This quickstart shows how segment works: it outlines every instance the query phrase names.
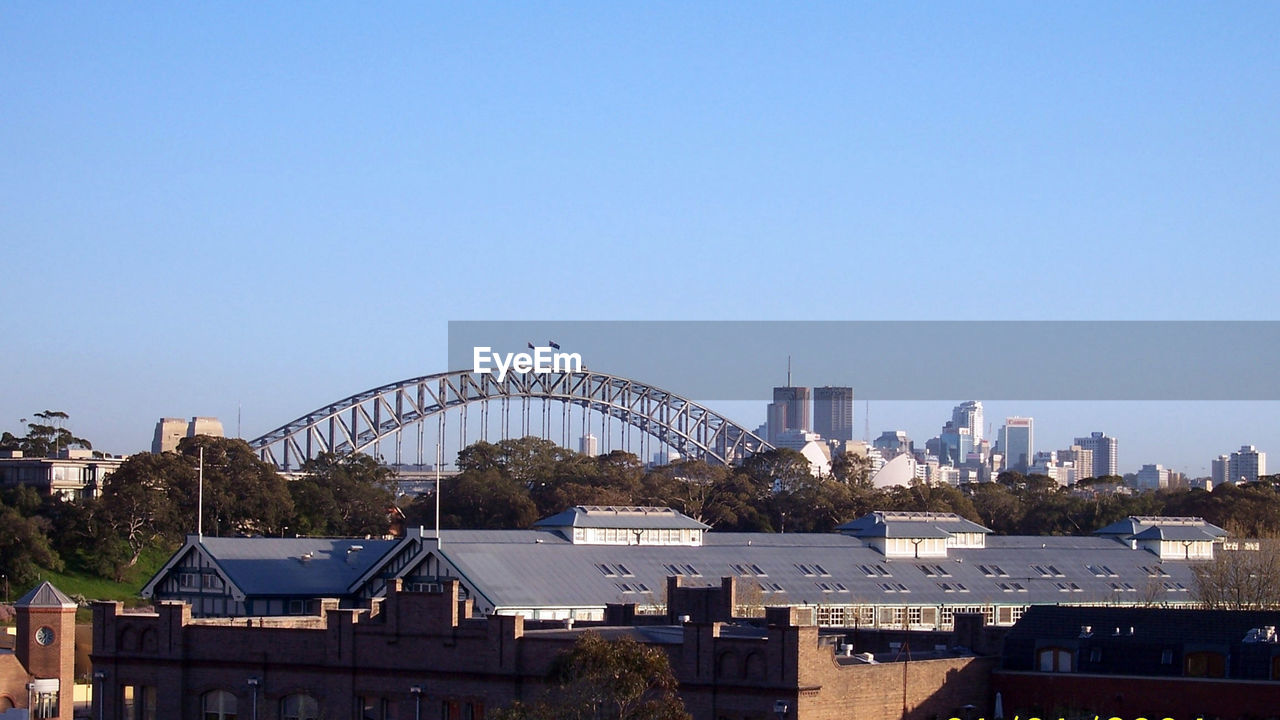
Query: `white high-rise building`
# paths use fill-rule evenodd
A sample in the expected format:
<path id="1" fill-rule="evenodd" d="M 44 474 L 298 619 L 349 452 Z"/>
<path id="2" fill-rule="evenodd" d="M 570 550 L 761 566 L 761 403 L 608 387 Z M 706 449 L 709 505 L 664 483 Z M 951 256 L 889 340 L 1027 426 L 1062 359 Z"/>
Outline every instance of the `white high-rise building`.
<path id="1" fill-rule="evenodd" d="M 579 438 L 579 453 L 591 457 L 595 457 L 599 454 L 598 449 L 598 439 L 592 434 L 589 433 Z"/>
<path id="2" fill-rule="evenodd" d="M 1159 464 L 1148 464 L 1143 466 L 1137 474 L 1136 483 L 1136 488 L 1142 490 L 1157 490 L 1169 487 L 1169 471 Z"/>
<path id="3" fill-rule="evenodd" d="M 1092 432 L 1089 437 L 1075 437 L 1075 445 L 1092 453 L 1092 468 L 1080 468 L 1080 472 L 1091 472 L 1092 477 L 1101 477 L 1118 475 L 1117 450 L 1117 438 L 1110 437 L 1101 432 Z"/>
<path id="4" fill-rule="evenodd" d="M 1266 462 L 1265 453 L 1258 451 L 1253 445 L 1242 445 L 1239 451 L 1234 452 L 1230 455 L 1228 471 L 1230 481 L 1237 483 L 1254 482 L 1261 476 L 1266 475 Z"/>

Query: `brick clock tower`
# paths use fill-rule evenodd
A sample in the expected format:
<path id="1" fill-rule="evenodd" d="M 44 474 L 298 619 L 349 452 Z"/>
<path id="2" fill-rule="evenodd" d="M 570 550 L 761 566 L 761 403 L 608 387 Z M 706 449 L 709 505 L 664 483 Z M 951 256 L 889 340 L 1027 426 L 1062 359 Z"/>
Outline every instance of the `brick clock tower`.
<path id="1" fill-rule="evenodd" d="M 15 603 L 16 623 L 15 655 L 31 677 L 30 695 L 32 702 L 30 717 L 34 720 L 42 718 L 56 718 L 60 720 L 72 720 L 74 705 L 74 660 L 76 603 L 47 581 L 30 591 Z"/>

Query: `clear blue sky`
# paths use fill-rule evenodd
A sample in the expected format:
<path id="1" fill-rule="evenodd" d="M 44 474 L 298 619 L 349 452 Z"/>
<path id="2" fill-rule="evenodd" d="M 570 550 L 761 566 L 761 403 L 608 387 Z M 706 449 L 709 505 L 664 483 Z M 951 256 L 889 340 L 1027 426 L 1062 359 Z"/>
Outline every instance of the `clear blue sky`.
<path id="1" fill-rule="evenodd" d="M 1280 3 L 748 3 L 58 4 L 29 2 L 0 7 L 0 237 L 4 238 L 0 298 L 6 314 L 0 430 L 45 407 L 67 410 L 75 430 L 115 453 L 144 449 L 158 416 L 218 415 L 233 431 L 238 403 L 250 437 L 351 392 L 443 368 L 446 321 L 459 319 L 1276 319 L 1280 177 Z M 1173 425 L 1097 427 L 1087 407 L 1038 418 L 1038 439 L 1103 430 L 1122 437 L 1122 467 L 1156 461 L 1193 470 L 1245 441 L 1280 454 L 1279 413 L 1271 403 L 1189 414 Z M 946 418 L 948 404 L 873 412 L 873 428 L 905 426 L 922 439 Z"/>

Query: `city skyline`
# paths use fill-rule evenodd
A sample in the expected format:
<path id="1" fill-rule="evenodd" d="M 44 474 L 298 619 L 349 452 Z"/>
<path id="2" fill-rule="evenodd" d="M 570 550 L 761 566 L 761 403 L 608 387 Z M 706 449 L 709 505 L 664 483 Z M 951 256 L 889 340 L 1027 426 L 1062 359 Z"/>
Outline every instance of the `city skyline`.
<path id="1" fill-rule="evenodd" d="M 1241 280 L 1240 267 L 1278 266 L 1280 74 L 1272 34 L 1280 8 L 1264 2 L 1205 7 L 1144 3 L 1121 6 L 886 6 L 840 3 L 805 5 L 424 7 L 394 2 L 380 8 L 14 6 L 0 25 L 1 145 L 6 153 L 0 233 L 8 240 L 0 302 L 13 313 L 1 366 L 0 429 L 22 434 L 20 419 L 49 408 L 70 413 L 69 427 L 108 453 L 147 449 L 158 417 L 217 416 L 228 434 L 252 438 L 320 406 L 379 385 L 446 369 L 449 319 L 590 319 L 1167 320 L 1275 319 L 1275 284 Z M 1039 447 L 1068 448 L 1071 439 L 1102 428 L 1120 439 L 1122 471 L 1154 463 L 1205 476 L 1211 459 L 1247 444 L 1280 449 L 1280 403 L 992 403 L 987 417 L 1033 416 Z M 957 399 L 930 404 L 872 402 L 871 434 L 902 427 L 921 440 L 936 433 Z M 857 379 L 808 377 L 802 348 L 795 348 L 797 384 L 858 386 Z M 1054 336 L 1010 337 L 1005 342 L 1054 352 Z M 751 428 L 764 419 L 755 405 L 729 413 Z M 911 346 L 923 356 L 947 352 L 924 336 Z M 993 344 L 981 359 L 998 366 L 1002 347 Z M 1087 271 L 1062 272 L 1074 258 L 1088 258 Z M 859 403 L 852 435 L 865 431 Z"/>

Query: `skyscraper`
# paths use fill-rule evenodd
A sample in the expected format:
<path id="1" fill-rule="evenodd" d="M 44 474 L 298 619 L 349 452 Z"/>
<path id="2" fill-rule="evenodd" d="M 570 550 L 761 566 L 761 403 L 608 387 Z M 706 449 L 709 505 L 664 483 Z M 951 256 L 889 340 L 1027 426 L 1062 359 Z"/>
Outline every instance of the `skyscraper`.
<path id="1" fill-rule="evenodd" d="M 1266 464 L 1265 453 L 1258 451 L 1253 445 L 1242 445 L 1240 450 L 1232 453 L 1229 460 L 1229 481 L 1237 483 L 1254 482 L 1261 476 L 1266 475 Z"/>
<path id="2" fill-rule="evenodd" d="M 1224 483 L 1231 479 L 1230 470 L 1230 456 L 1226 454 L 1222 454 L 1213 460 L 1211 464 L 1211 475 L 1212 483 L 1215 487 Z"/>
<path id="3" fill-rule="evenodd" d="M 1117 439 L 1107 436 L 1102 432 L 1094 432 L 1088 437 L 1081 437 L 1075 438 L 1075 444 L 1084 449 L 1092 452 L 1093 457 L 1092 478 L 1118 475 L 1117 452 Z M 1083 471 L 1089 471 L 1085 467 Z"/>
<path id="4" fill-rule="evenodd" d="M 810 388 L 786 386 L 773 388 L 773 401 L 767 409 L 769 441 L 773 445 L 783 432 L 790 430 L 810 431 Z"/>
<path id="5" fill-rule="evenodd" d="M 853 411 L 854 395 L 852 387 L 838 387 L 827 386 L 813 388 L 814 404 L 814 417 L 813 430 L 827 440 L 848 441 L 853 440 Z"/>
<path id="6" fill-rule="evenodd" d="M 980 444 L 984 437 L 984 422 L 983 407 L 981 401 L 967 401 L 953 408 L 952 423 L 956 428 L 968 428 L 975 447 Z"/>
<path id="7" fill-rule="evenodd" d="M 1034 458 L 1034 440 L 1033 417 L 1006 417 L 1006 422 L 1000 431 L 998 442 L 1005 459 L 1005 469 L 1024 473 Z"/>
<path id="8" fill-rule="evenodd" d="M 592 434 L 588 433 L 579 438 L 579 453 L 591 457 L 595 457 L 599 454 L 598 443 L 598 439 Z"/>

